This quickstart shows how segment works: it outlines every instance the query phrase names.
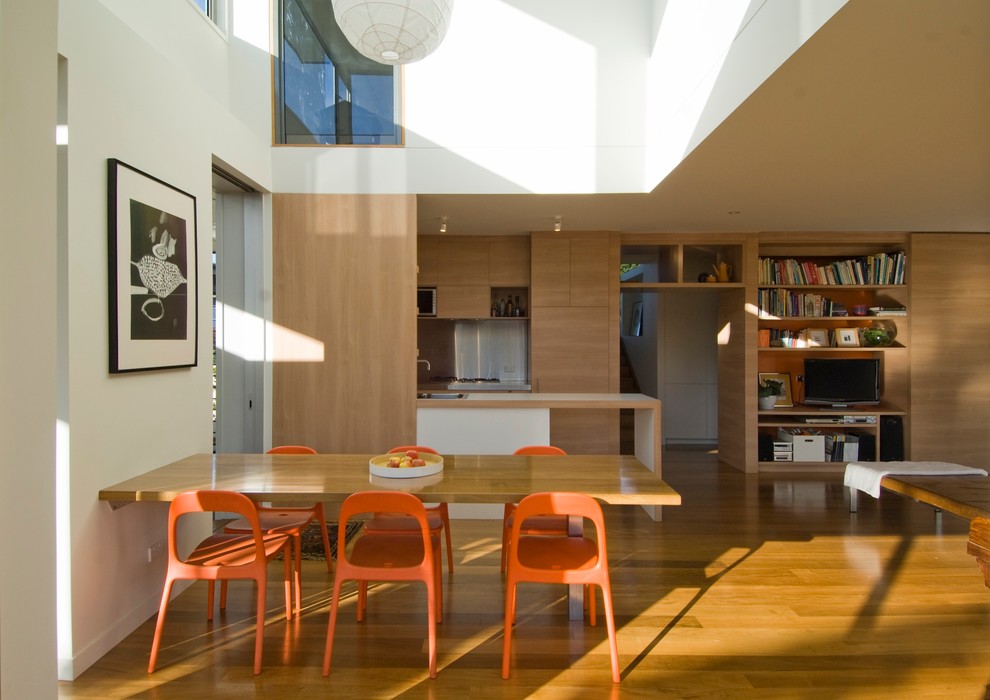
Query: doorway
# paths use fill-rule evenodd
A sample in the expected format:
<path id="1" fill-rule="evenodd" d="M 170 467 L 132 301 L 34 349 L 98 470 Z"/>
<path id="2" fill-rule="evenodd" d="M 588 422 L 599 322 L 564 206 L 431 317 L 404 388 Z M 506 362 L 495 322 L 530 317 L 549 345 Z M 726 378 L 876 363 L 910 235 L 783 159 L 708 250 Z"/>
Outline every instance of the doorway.
<path id="1" fill-rule="evenodd" d="M 269 303 L 264 236 L 264 196 L 245 179 L 229 169 L 213 164 L 213 229 L 212 234 L 213 294 L 213 399 L 214 453 L 259 453 L 264 451 L 266 436 L 266 319 L 270 318 Z"/>

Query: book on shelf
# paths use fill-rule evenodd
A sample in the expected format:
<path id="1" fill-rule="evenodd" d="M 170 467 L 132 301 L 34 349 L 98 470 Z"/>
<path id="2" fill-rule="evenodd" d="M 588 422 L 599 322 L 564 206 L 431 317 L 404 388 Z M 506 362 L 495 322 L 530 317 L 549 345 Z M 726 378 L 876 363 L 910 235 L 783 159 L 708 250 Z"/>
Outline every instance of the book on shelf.
<path id="1" fill-rule="evenodd" d="M 892 253 L 880 253 L 829 262 L 820 265 L 809 259 L 801 260 L 793 259 L 759 258 L 759 285 L 810 285 L 814 286 L 833 285 L 899 285 L 904 283 L 904 274 L 906 255 L 902 250 Z"/>

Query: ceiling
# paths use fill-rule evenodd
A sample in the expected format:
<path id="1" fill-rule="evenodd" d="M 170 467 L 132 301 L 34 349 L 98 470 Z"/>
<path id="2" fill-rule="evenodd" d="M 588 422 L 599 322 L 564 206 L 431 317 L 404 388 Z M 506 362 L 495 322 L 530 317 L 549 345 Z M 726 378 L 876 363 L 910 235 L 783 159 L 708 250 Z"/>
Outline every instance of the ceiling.
<path id="1" fill-rule="evenodd" d="M 441 216 L 448 217 L 448 234 L 508 234 L 552 229 L 554 215 L 561 215 L 563 230 L 611 230 L 637 232 L 862 231 L 990 231 L 990 3 L 985 0 L 852 0 L 840 11 L 710 135 L 651 193 L 583 195 L 418 195 L 419 233 L 437 233 Z"/>

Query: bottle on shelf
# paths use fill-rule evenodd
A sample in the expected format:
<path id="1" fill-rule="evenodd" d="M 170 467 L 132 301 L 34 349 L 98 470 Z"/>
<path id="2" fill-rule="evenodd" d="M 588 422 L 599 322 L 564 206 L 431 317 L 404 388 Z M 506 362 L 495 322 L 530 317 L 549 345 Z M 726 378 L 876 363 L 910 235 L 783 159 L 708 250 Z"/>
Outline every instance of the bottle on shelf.
<path id="1" fill-rule="evenodd" d="M 514 315 L 513 312 L 513 303 L 511 295 L 506 304 L 506 311 L 505 315 L 510 317 Z"/>
<path id="2" fill-rule="evenodd" d="M 520 297 L 516 294 L 515 299 L 514 307 L 515 315 L 519 317 L 524 316 L 524 314 L 520 302 Z"/>

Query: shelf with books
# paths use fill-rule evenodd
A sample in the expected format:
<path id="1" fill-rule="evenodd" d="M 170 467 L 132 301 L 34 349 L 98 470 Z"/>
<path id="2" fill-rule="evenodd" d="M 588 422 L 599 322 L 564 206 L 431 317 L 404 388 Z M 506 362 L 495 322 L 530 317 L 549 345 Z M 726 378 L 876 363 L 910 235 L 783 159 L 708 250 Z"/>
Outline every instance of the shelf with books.
<path id="1" fill-rule="evenodd" d="M 795 258 L 760 257 L 758 268 L 758 285 L 838 286 L 869 285 L 901 285 L 904 281 L 906 258 L 904 251 L 885 252 L 881 251 L 871 254 L 845 258 L 833 257 L 826 258 L 810 257 Z"/>

